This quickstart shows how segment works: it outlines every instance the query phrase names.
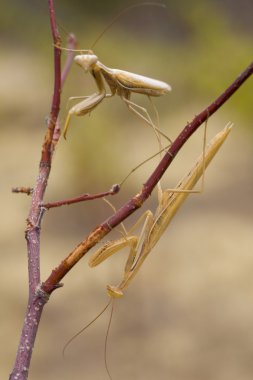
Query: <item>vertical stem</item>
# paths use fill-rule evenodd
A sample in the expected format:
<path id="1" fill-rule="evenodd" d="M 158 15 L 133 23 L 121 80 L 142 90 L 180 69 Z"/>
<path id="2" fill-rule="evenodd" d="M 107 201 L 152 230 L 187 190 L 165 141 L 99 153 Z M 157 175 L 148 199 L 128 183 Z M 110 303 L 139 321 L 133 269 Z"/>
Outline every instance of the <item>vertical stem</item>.
<path id="1" fill-rule="evenodd" d="M 54 88 L 50 116 L 48 126 L 43 145 L 37 180 L 32 197 L 31 205 L 27 221 L 26 238 L 27 242 L 28 260 L 29 290 L 29 296 L 27 309 L 19 345 L 13 370 L 9 378 L 11 380 L 26 380 L 28 376 L 28 372 L 32 355 L 32 352 L 43 308 L 49 298 L 42 292 L 38 293 L 36 290 L 40 282 L 40 226 L 43 213 L 40 205 L 43 200 L 51 168 L 52 157 L 54 152 L 53 136 L 60 108 L 61 78 L 61 50 L 56 47 L 60 42 L 60 38 L 55 21 L 54 6 L 53 0 L 48 0 L 51 27 L 54 44 Z"/>

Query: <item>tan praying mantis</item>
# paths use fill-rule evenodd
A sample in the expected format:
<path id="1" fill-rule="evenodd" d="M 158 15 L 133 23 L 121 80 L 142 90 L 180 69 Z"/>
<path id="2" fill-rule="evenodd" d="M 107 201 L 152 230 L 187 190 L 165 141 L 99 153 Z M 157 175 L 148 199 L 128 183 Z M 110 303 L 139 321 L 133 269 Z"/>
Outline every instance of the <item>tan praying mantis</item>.
<path id="1" fill-rule="evenodd" d="M 148 96 L 152 104 L 151 97 L 159 97 L 171 91 L 171 86 L 165 82 L 127 71 L 119 69 L 109 68 L 99 61 L 98 58 L 91 49 L 86 50 L 80 49 L 75 50 L 58 47 L 63 50 L 80 52 L 75 56 L 74 61 L 83 68 L 85 73 L 89 72 L 93 77 L 97 86 L 97 92 L 88 96 L 82 96 L 70 97 L 69 100 L 84 99 L 76 104 L 68 110 L 68 115 L 67 115 L 63 132 L 63 136 L 66 137 L 72 115 L 83 116 L 90 113 L 106 98 L 113 97 L 116 93 L 124 101 L 128 109 L 144 121 L 153 128 L 160 144 L 159 136 L 162 136 L 171 142 L 171 141 L 153 122 L 146 108 L 143 107 L 131 101 L 130 98 L 132 93 L 137 93 Z M 165 4 L 152 2 L 146 2 L 129 6 L 117 15 L 98 37 L 91 47 L 93 48 L 103 35 L 114 23 L 123 14 L 134 8 L 142 6 L 152 6 L 166 8 Z M 107 93 L 105 83 L 109 86 L 110 93 Z M 158 121 L 158 114 L 155 108 L 156 115 Z"/>
<path id="2" fill-rule="evenodd" d="M 225 128 L 214 137 L 198 159 L 196 163 L 189 173 L 178 184 L 175 189 L 169 189 L 162 191 L 159 183 L 158 186 L 158 205 L 154 215 L 150 210 L 146 211 L 138 220 L 126 236 L 120 239 L 113 241 L 107 243 L 93 254 L 89 261 L 89 266 L 94 267 L 98 265 L 109 257 L 126 247 L 130 247 L 130 252 L 125 266 L 123 278 L 119 285 L 115 286 L 108 285 L 107 288 L 108 295 L 113 298 L 118 298 L 123 296 L 123 292 L 137 274 L 148 255 L 157 243 L 165 231 L 178 210 L 190 193 L 195 192 L 201 192 L 192 190 L 195 185 L 219 149 L 226 139 L 233 125 L 229 123 Z M 145 219 L 140 236 L 131 235 L 132 231 Z"/>
<path id="3" fill-rule="evenodd" d="M 175 189 L 168 189 L 163 192 L 159 182 L 158 187 L 158 205 L 154 215 L 150 210 L 146 211 L 138 220 L 130 230 L 127 235 L 120 239 L 106 243 L 92 255 L 89 261 L 90 267 L 95 267 L 125 247 L 129 247 L 130 251 L 125 267 L 122 281 L 116 286 L 108 285 L 107 290 L 110 300 L 101 312 L 88 324 L 68 340 L 63 349 L 63 357 L 67 348 L 73 340 L 98 319 L 106 310 L 115 298 L 119 298 L 123 296 L 123 292 L 129 285 L 140 269 L 149 254 L 166 230 L 178 210 L 190 193 L 200 193 L 203 189 L 203 182 L 202 185 L 202 190 L 192 190 L 200 178 L 204 173 L 205 169 L 209 164 L 225 141 L 232 128 L 232 124 L 230 123 L 210 141 L 209 145 L 205 149 L 205 137 L 204 140 L 204 150 L 189 173 L 179 182 Z M 104 357 L 106 370 L 110 379 L 112 379 L 107 362 L 107 347 L 108 337 L 113 311 L 113 302 L 106 336 L 104 350 Z M 135 235 L 131 235 L 134 229 L 145 220 L 139 237 Z"/>
<path id="4" fill-rule="evenodd" d="M 90 50 L 86 50 L 87 54 L 80 54 L 74 57 L 74 61 L 83 68 L 86 73 L 90 72 L 96 83 L 98 90 L 99 91 L 89 96 L 72 97 L 68 100 L 80 99 L 84 99 L 69 109 L 64 128 L 63 134 L 66 139 L 66 136 L 70 121 L 71 115 L 82 116 L 88 114 L 96 108 L 101 103 L 104 98 L 112 97 L 116 94 L 120 96 L 130 110 L 153 128 L 157 136 L 161 135 L 169 140 L 167 136 L 156 126 L 154 124 L 146 108 L 140 106 L 130 100 L 131 93 L 138 93 L 148 96 L 151 101 L 150 96 L 156 97 L 161 96 L 171 91 L 171 86 L 163 81 L 157 80 L 141 75 L 118 69 L 113 69 L 106 66 L 99 61 L 97 56 Z M 104 81 L 105 80 L 110 89 L 111 93 L 107 93 Z"/>

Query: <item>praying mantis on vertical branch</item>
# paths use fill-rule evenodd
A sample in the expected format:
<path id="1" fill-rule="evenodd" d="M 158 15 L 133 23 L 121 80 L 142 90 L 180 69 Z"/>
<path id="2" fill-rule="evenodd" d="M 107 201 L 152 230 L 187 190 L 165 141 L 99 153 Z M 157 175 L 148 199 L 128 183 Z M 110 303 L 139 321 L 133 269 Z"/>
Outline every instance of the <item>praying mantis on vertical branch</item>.
<path id="1" fill-rule="evenodd" d="M 147 96 L 154 108 L 151 97 L 158 97 L 166 94 L 171 90 L 171 86 L 165 82 L 127 71 L 108 67 L 98 60 L 98 58 L 91 49 L 79 50 L 73 50 L 80 53 L 74 57 L 74 61 L 83 69 L 85 73 L 89 72 L 93 77 L 97 86 L 97 92 L 89 96 L 82 96 L 70 97 L 69 100 L 83 99 L 69 109 L 64 126 L 63 135 L 66 138 L 67 133 L 72 115 L 83 116 L 90 113 L 106 98 L 113 97 L 116 93 L 122 99 L 130 111 L 144 121 L 147 125 L 152 127 L 155 133 L 161 147 L 160 137 L 162 136 L 171 143 L 171 140 L 159 128 L 152 120 L 146 108 L 135 103 L 130 100 L 132 93 L 138 93 Z M 109 27 L 126 11 L 130 9 L 145 5 L 159 6 L 164 8 L 165 4 L 148 2 L 128 7 L 115 18 Z M 101 33 L 92 46 L 93 47 L 104 33 Z M 109 86 L 110 94 L 106 91 L 105 83 Z M 158 113 L 154 107 L 156 114 L 158 123 Z M 58 47 L 63 50 L 69 50 L 64 48 Z M 109 28 L 107 27 L 105 31 Z"/>
<path id="2" fill-rule="evenodd" d="M 154 96 L 161 96 L 169 92 L 171 89 L 170 85 L 164 82 L 126 71 L 117 69 L 112 69 L 106 66 L 99 61 L 97 56 L 92 51 L 88 51 L 88 54 L 82 54 L 75 56 L 74 61 L 83 68 L 85 72 L 90 72 L 94 79 L 98 88 L 98 92 L 89 96 L 79 97 L 73 97 L 69 100 L 85 98 L 86 99 L 75 105 L 68 111 L 63 133 L 64 137 L 66 136 L 69 125 L 70 119 L 72 115 L 81 116 L 88 114 L 105 98 L 111 97 L 116 94 L 120 96 L 129 109 L 153 128 L 157 136 L 161 135 L 167 139 L 169 138 L 156 126 L 154 124 L 146 109 L 132 102 L 130 99 L 131 93 L 137 93 L 145 95 L 149 97 Z M 106 90 L 103 78 L 109 86 L 111 93 L 106 93 Z"/>

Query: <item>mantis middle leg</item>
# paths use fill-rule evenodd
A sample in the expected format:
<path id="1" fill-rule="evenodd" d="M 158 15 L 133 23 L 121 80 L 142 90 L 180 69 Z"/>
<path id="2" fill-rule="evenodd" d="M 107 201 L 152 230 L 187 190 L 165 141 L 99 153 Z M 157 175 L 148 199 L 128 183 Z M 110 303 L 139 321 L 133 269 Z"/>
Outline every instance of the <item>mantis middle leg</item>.
<path id="1" fill-rule="evenodd" d="M 156 136 L 158 140 L 160 150 L 162 150 L 162 144 L 161 146 L 160 136 L 162 136 L 168 141 L 172 144 L 172 142 L 169 137 L 165 134 L 156 126 L 154 124 L 146 108 L 139 105 L 133 102 L 128 98 L 122 95 L 122 99 L 126 104 L 129 110 L 132 112 L 147 123 L 148 125 L 152 127 Z M 140 112 L 142 110 L 143 114 Z"/>

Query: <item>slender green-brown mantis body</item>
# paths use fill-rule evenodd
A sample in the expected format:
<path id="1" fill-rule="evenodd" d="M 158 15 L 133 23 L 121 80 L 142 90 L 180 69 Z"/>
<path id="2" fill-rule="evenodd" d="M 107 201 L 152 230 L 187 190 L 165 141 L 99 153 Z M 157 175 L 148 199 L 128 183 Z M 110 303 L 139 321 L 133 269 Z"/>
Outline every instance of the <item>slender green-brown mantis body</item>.
<path id="1" fill-rule="evenodd" d="M 226 139 L 231 129 L 232 125 L 228 125 L 213 138 L 204 152 L 199 158 L 194 166 L 187 176 L 183 178 L 173 191 L 171 189 L 163 191 L 158 186 L 158 206 L 154 214 L 150 211 L 146 211 L 139 219 L 130 231 L 128 235 L 118 240 L 107 243 L 93 254 L 89 261 L 89 265 L 92 267 L 96 266 L 111 256 L 125 247 L 129 246 L 130 252 L 125 266 L 123 278 L 119 285 L 115 286 L 107 285 L 108 295 L 113 298 L 123 297 L 123 291 L 137 274 L 143 263 L 153 248 L 166 230 L 172 219 L 184 201 L 188 196 L 208 165 L 216 154 L 223 143 Z M 131 233 L 145 218 L 145 221 L 139 238 Z"/>
<path id="2" fill-rule="evenodd" d="M 146 109 L 134 103 L 130 99 L 131 93 L 137 93 L 145 95 L 149 97 L 156 97 L 161 96 L 167 93 L 171 90 L 171 86 L 167 83 L 144 76 L 126 71 L 117 69 L 113 69 L 106 66 L 99 61 L 97 56 L 91 51 L 87 51 L 88 54 L 80 54 L 74 57 L 74 61 L 83 68 L 85 72 L 90 72 L 94 79 L 98 88 L 98 92 L 89 96 L 79 97 L 73 97 L 69 100 L 85 98 L 85 99 L 73 106 L 68 112 L 63 132 L 64 138 L 66 136 L 69 125 L 70 119 L 72 115 L 81 116 L 88 114 L 96 108 L 101 103 L 104 98 L 111 97 L 116 94 L 120 96 L 130 110 L 143 120 L 149 125 L 152 126 L 156 133 L 163 136 L 168 139 L 168 137 L 157 127 L 153 123 Z M 109 86 L 111 93 L 107 93 L 106 90 L 104 80 Z"/>

